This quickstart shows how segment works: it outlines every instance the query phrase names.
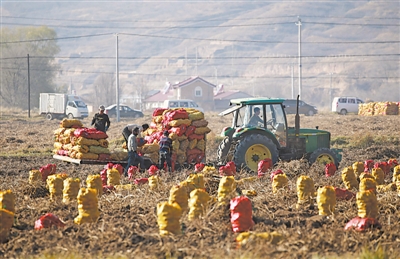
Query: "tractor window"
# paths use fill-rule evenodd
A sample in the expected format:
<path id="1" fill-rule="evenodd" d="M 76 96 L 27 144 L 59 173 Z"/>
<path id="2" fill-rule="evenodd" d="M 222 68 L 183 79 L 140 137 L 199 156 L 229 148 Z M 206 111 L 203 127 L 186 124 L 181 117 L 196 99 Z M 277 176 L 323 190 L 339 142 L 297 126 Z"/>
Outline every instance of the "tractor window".
<path id="1" fill-rule="evenodd" d="M 286 133 L 286 129 L 287 127 L 285 117 L 282 106 L 279 104 L 273 104 L 275 105 L 271 105 L 272 115 L 272 120 L 271 125 L 267 123 L 268 127 L 272 127 L 272 131 L 275 135 L 281 146 L 281 147 L 285 147 L 286 145 L 286 137 L 287 139 Z"/>
<path id="2" fill-rule="evenodd" d="M 234 125 L 235 128 L 242 127 L 245 125 L 245 121 L 248 121 L 246 120 L 246 116 L 247 112 L 246 114 L 247 107 L 243 107 L 239 109 L 236 112 L 237 119 L 236 121 L 236 125 Z"/>
<path id="3" fill-rule="evenodd" d="M 248 127 L 264 127 L 264 123 L 263 106 L 261 105 L 248 105 L 247 107 L 246 105 L 245 121 L 244 125 Z"/>

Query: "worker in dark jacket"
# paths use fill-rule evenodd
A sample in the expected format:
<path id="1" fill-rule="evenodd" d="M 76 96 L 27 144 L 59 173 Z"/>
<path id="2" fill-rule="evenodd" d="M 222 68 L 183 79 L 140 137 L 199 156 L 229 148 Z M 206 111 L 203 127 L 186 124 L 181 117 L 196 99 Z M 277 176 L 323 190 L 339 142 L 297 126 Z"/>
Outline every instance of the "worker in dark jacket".
<path id="1" fill-rule="evenodd" d="M 96 113 L 93 118 L 91 124 L 92 127 L 94 124 L 95 129 L 103 132 L 106 132 L 110 126 L 110 121 L 108 115 L 104 113 L 105 109 L 105 108 L 102 104 L 99 108 L 99 113 Z"/>
<path id="2" fill-rule="evenodd" d="M 138 147 L 137 143 L 137 139 L 136 139 L 139 133 L 139 129 L 140 128 L 136 127 L 132 130 L 132 132 L 128 139 L 128 146 L 127 144 L 128 152 L 128 161 L 127 165 L 125 169 L 125 176 L 127 176 L 127 174 L 128 170 L 131 165 L 138 166 L 139 163 L 141 169 L 145 169 L 144 164 L 144 159 L 137 152 L 137 147 Z"/>
<path id="3" fill-rule="evenodd" d="M 133 129 L 137 127 L 139 128 L 139 133 L 138 138 L 143 138 L 142 133 L 142 132 L 146 131 L 149 127 L 150 126 L 146 123 L 141 126 L 139 126 L 135 124 L 130 124 L 123 128 L 122 134 L 125 140 L 126 144 L 128 143 L 128 139 Z"/>
<path id="4" fill-rule="evenodd" d="M 164 168 L 164 163 L 167 162 L 168 170 L 168 171 L 172 172 L 172 163 L 171 159 L 172 149 L 172 140 L 173 139 L 169 138 L 169 133 L 167 130 L 163 132 L 163 136 L 160 139 L 159 144 L 160 148 L 159 152 L 160 158 L 160 163 L 158 168 L 160 169 L 160 170 Z"/>

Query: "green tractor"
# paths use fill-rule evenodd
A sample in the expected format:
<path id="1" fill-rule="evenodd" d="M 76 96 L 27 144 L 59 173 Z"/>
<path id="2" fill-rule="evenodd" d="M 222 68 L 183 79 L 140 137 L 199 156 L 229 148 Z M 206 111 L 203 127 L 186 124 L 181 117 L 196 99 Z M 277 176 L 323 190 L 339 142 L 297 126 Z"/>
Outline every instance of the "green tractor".
<path id="1" fill-rule="evenodd" d="M 233 122 L 231 127 L 224 128 L 221 135 L 225 137 L 218 147 L 218 164 L 224 164 L 229 161 L 234 161 L 238 169 L 243 169 L 253 171 L 257 171 L 259 162 L 267 158 L 271 159 L 274 165 L 278 160 L 288 161 L 305 158 L 311 163 L 315 163 L 324 164 L 333 163 L 338 167 L 341 160 L 341 149 L 330 149 L 330 142 L 331 136 L 330 132 L 316 129 L 300 129 L 300 119 L 298 111 L 298 107 L 299 97 L 297 97 L 297 111 L 295 119 L 295 127 L 288 127 L 286 115 L 283 103 L 284 99 L 256 98 L 235 99 L 231 100 L 232 107 L 218 114 L 224 116 L 229 114 L 233 114 Z"/>

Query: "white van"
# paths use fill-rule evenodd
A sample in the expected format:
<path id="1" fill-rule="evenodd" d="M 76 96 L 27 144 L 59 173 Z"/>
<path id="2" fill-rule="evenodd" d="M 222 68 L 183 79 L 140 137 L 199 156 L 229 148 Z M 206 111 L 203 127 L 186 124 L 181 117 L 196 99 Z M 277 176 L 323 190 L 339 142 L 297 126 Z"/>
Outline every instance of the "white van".
<path id="1" fill-rule="evenodd" d="M 163 108 L 176 108 L 180 107 L 187 108 L 193 108 L 198 110 L 202 112 L 204 112 L 203 108 L 199 107 L 197 103 L 192 100 L 188 99 L 183 99 L 177 100 L 165 100 L 164 103 Z"/>
<path id="2" fill-rule="evenodd" d="M 332 104 L 332 112 L 341 113 L 339 114 L 345 115 L 348 113 L 354 113 L 358 114 L 358 112 L 359 104 L 364 103 L 362 100 L 356 97 L 334 97 Z"/>

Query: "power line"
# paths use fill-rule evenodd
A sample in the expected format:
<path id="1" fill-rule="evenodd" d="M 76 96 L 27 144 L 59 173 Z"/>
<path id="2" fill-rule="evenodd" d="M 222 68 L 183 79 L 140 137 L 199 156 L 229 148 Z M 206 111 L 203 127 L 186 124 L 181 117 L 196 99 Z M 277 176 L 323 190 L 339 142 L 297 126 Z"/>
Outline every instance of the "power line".
<path id="1" fill-rule="evenodd" d="M 356 23 L 358 24 L 352 23 L 335 23 L 329 22 L 331 23 L 317 22 L 304 22 L 302 23 L 309 24 L 313 24 L 328 25 L 332 25 L 349 26 L 392 26 L 399 27 L 400 25 L 400 24 L 368 24 Z"/>
<path id="2" fill-rule="evenodd" d="M 52 41 L 66 39 L 86 38 L 89 37 L 95 37 L 109 35 L 114 35 L 114 33 L 105 33 L 101 34 L 96 34 L 88 35 L 74 36 L 68 37 L 54 38 L 40 39 L 30 40 L 16 41 L 4 42 L 0 42 L 0 45 L 3 44 L 22 43 L 33 42 L 49 41 Z"/>

